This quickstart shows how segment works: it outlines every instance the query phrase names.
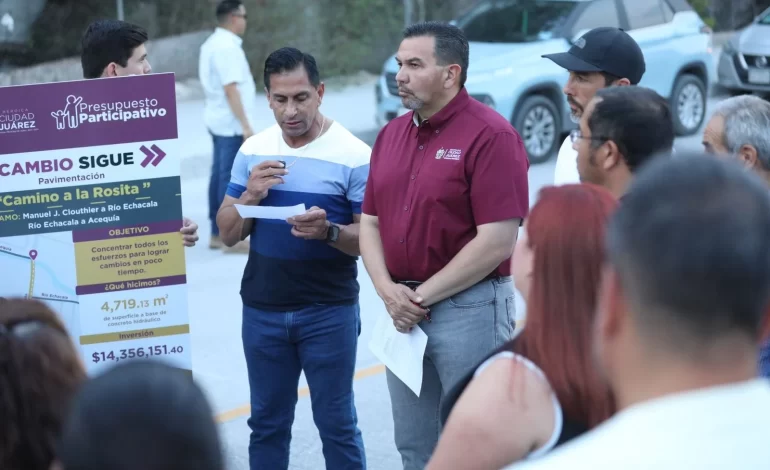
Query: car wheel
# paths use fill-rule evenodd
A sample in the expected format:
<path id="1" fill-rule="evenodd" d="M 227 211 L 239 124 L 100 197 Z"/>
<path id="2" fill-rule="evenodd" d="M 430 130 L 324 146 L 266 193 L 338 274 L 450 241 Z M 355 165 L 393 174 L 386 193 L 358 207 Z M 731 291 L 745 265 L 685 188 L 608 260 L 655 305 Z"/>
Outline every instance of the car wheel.
<path id="1" fill-rule="evenodd" d="M 544 96 L 533 95 L 526 98 L 518 107 L 516 115 L 513 121 L 513 126 L 521 136 L 531 164 L 543 163 L 550 159 L 557 150 L 560 144 L 559 139 L 561 132 L 561 123 L 559 111 L 552 101 Z"/>
<path id="2" fill-rule="evenodd" d="M 678 136 L 687 136 L 695 134 L 700 128 L 704 120 L 706 112 L 706 105 L 707 95 L 705 89 L 705 85 L 701 79 L 694 75 L 688 74 L 684 74 L 679 76 L 675 84 L 671 99 L 671 109 L 673 116 L 675 134 Z"/>

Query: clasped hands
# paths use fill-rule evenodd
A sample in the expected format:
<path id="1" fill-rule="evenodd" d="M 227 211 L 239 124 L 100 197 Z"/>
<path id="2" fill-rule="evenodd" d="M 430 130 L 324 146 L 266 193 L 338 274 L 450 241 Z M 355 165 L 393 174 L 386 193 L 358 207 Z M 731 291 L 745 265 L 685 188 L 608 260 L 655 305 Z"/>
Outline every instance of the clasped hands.
<path id="1" fill-rule="evenodd" d="M 429 310 L 420 306 L 424 300 L 417 292 L 402 284 L 392 282 L 380 290 L 380 296 L 383 300 L 397 330 L 402 333 L 408 333 L 414 325 L 425 319 L 429 312 Z"/>

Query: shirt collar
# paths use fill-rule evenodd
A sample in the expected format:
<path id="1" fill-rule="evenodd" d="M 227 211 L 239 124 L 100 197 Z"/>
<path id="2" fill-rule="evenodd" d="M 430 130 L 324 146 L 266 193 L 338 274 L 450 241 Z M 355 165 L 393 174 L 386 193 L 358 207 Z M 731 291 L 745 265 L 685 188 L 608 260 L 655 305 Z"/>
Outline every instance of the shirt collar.
<path id="1" fill-rule="evenodd" d="M 467 90 L 463 87 L 451 101 L 430 118 L 420 122 L 420 118 L 417 112 L 413 110 L 413 122 L 418 126 L 426 122 L 433 128 L 440 128 L 445 124 L 456 114 L 466 106 L 470 99 Z"/>
<path id="2" fill-rule="evenodd" d="M 242 45 L 243 39 L 234 33 L 224 28 L 220 27 L 216 27 L 215 32 L 216 33 L 231 40 L 240 47 Z"/>

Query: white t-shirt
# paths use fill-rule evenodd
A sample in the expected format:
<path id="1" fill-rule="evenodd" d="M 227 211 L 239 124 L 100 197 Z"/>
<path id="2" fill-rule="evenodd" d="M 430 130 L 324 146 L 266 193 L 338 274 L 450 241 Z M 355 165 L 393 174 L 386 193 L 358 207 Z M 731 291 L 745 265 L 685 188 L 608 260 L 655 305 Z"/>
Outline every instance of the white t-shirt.
<path id="1" fill-rule="evenodd" d="M 199 64 L 199 76 L 205 97 L 204 121 L 207 128 L 214 134 L 220 136 L 234 136 L 243 134 L 243 129 L 230 107 L 223 87 L 233 83 L 237 84 L 245 114 L 249 120 L 256 110 L 257 103 L 256 86 L 245 54 L 242 47 L 242 39 L 230 31 L 223 28 L 217 27 L 214 32 L 203 44 L 200 49 Z"/>
<path id="2" fill-rule="evenodd" d="M 592 431 L 563 445 L 537 460 L 506 467 L 512 470 L 651 470 L 681 470 L 688 469 L 711 470 L 767 470 L 770 466 L 770 382 L 766 379 L 754 379 L 746 382 L 672 395 L 638 404 L 621 412 Z"/>
<path id="3" fill-rule="evenodd" d="M 572 146 L 571 138 L 568 136 L 559 149 L 554 175 L 554 185 L 558 185 L 580 183 L 579 173 L 577 167 L 577 153 Z"/>

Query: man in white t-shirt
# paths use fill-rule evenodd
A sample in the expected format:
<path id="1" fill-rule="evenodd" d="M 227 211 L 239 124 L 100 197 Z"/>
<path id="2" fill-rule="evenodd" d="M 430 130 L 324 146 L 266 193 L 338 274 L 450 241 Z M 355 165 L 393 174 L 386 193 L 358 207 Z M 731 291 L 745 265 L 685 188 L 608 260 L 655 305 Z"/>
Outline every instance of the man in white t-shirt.
<path id="1" fill-rule="evenodd" d="M 212 136 L 214 152 L 209 191 L 209 214 L 211 222 L 211 233 L 210 248 L 215 249 L 223 248 L 216 222 L 216 214 L 224 198 L 230 178 L 230 174 L 236 154 L 244 141 L 254 134 L 249 118 L 256 108 L 256 86 L 242 44 L 242 36 L 245 32 L 247 16 L 243 3 L 239 0 L 223 0 L 217 5 L 216 14 L 219 25 L 201 47 L 199 61 L 199 76 L 205 95 L 204 122 Z M 242 243 L 226 251 L 248 252 L 248 244 Z"/>
<path id="2" fill-rule="evenodd" d="M 763 179 L 732 161 L 715 159 L 701 153 L 670 159 L 655 159 L 640 169 L 609 225 L 607 235 L 607 264 L 600 287 L 593 339 L 593 354 L 614 392 L 619 412 L 605 423 L 538 460 L 511 468 L 519 470 L 586 469 L 596 470 L 767 469 L 770 429 L 770 381 L 756 376 L 757 344 L 770 297 L 770 197 Z"/>
<path id="3" fill-rule="evenodd" d="M 646 68 L 643 53 L 634 39 L 621 29 L 610 27 L 599 27 L 586 33 L 566 52 L 542 55 L 570 72 L 568 81 L 563 90 L 571 110 L 571 116 L 574 122 L 578 122 L 585 108 L 598 89 L 614 86 L 636 85 L 641 80 Z M 554 184 L 559 185 L 580 182 L 577 167 L 577 153 L 572 147 L 572 143 L 569 136 L 559 149 L 554 177 Z"/>

